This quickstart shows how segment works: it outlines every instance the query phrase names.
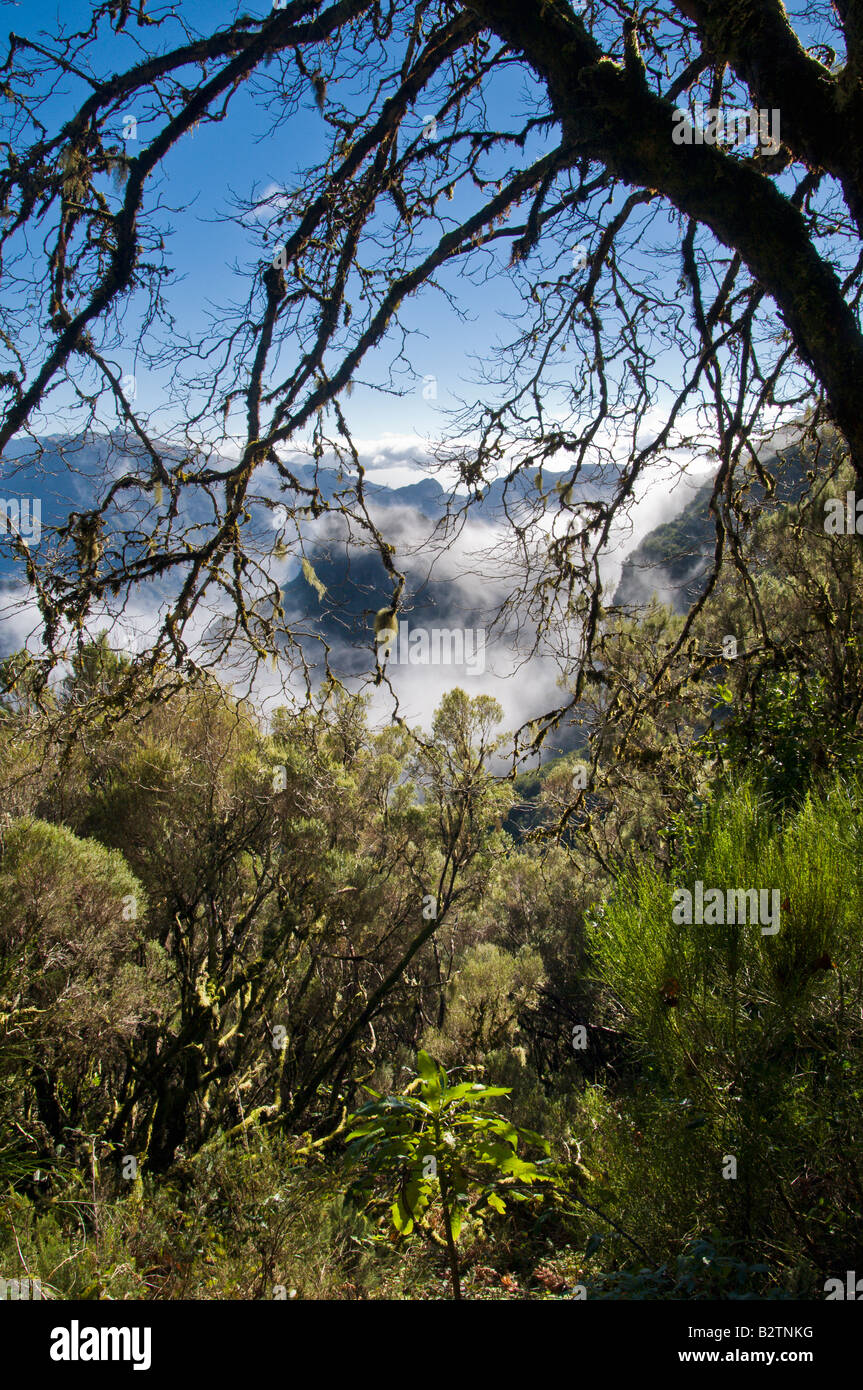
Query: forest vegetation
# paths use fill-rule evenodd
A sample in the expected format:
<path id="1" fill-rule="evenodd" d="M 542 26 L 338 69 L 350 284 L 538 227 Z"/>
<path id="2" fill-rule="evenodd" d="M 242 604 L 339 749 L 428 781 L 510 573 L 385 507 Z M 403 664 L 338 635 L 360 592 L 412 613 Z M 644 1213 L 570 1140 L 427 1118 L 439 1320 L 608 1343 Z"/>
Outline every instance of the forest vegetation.
<path id="1" fill-rule="evenodd" d="M 3 820 L 0 862 L 0 1157 L 3 1267 L 24 1267 L 59 1298 L 431 1297 L 452 1291 L 452 1240 L 459 1291 L 475 1297 L 813 1297 L 852 1261 L 861 1241 L 859 1123 L 863 1067 L 863 782 L 860 551 L 851 538 L 824 534 L 821 501 L 765 511 L 751 539 L 752 595 L 732 571 L 712 594 L 685 649 L 616 739 L 602 716 L 658 670 L 683 619 L 657 605 L 637 619 L 609 619 L 583 716 L 589 736 L 584 758 L 554 758 L 515 785 L 495 758 L 504 735 L 494 700 L 450 690 L 427 732 L 369 725 L 363 699 L 331 688 L 310 708 L 264 722 L 251 704 L 203 675 L 131 711 L 112 703 L 128 661 L 99 640 L 84 650 L 49 704 L 33 702 L 27 654 L 8 658 L 2 718 Z M 702 883 L 775 886 L 782 897 L 781 929 L 673 925 L 672 891 Z M 584 807 L 572 816 L 572 782 L 587 787 Z M 101 710 L 70 739 L 80 709 Z M 530 807 L 529 824 L 506 819 L 515 805 Z M 738 655 L 724 658 L 722 637 L 734 633 Z"/>
<path id="2" fill-rule="evenodd" d="M 861 639 L 863 492 L 863 0 L 262 0 L 67 0 L 65 6 L 5 5 L 0 72 L 0 1280 L 37 1280 L 48 1299 L 821 1299 L 863 1266 L 863 649 Z M 482 660 L 512 643 L 509 690 L 408 670 L 432 697 L 410 718 L 388 641 L 425 603 L 432 620 L 482 636 Z"/>

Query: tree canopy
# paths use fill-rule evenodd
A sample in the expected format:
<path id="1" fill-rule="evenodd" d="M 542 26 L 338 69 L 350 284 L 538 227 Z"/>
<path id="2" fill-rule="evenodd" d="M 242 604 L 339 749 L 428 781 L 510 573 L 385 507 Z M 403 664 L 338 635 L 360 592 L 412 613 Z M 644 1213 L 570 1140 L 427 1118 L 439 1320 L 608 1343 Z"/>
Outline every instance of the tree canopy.
<path id="1" fill-rule="evenodd" d="M 409 309 L 416 297 L 443 294 L 458 310 L 460 282 L 515 287 L 519 304 L 508 340 L 487 357 L 488 381 L 437 441 L 438 460 L 456 469 L 464 491 L 453 496 L 443 535 L 496 475 L 539 477 L 506 511 L 522 573 L 509 598 L 540 632 L 553 614 L 578 626 L 580 697 L 604 606 L 599 562 L 642 477 L 695 451 L 712 457 L 716 560 L 741 564 L 741 498 L 761 469 L 761 443 L 784 423 L 833 424 L 857 478 L 863 476 L 859 395 L 863 350 L 859 322 L 863 17 L 855 0 L 785 6 L 777 0 L 684 0 L 640 6 L 607 0 L 458 0 L 289 0 L 260 15 L 214 11 L 211 31 L 195 32 L 181 6 L 110 2 L 48 35 L 12 34 L 2 73 L 8 115 L 0 189 L 4 286 L 1 448 L 33 429 L 64 390 L 87 427 L 111 427 L 124 446 L 120 465 L 38 551 L 13 536 L 39 600 L 46 667 L 98 612 L 122 607 L 142 584 L 164 586 L 160 628 L 145 656 L 151 670 L 221 656 L 239 642 L 252 662 L 274 652 L 303 657 L 269 564 L 275 543 L 300 554 L 309 521 L 332 515 L 377 555 L 398 610 L 404 569 L 368 503 L 365 473 L 352 433 L 350 387 L 377 352 L 410 360 Z M 178 147 L 205 126 L 231 124 L 246 98 L 267 114 L 269 140 L 288 143 L 301 110 L 317 105 L 325 154 L 262 198 L 225 171 L 225 208 L 209 208 L 207 241 L 226 248 L 206 330 L 186 332 L 172 311 L 176 240 L 189 209 L 165 206 L 162 177 Z M 116 363 L 121 344 L 169 379 L 173 446 L 151 427 Z M 290 450 L 340 459 L 342 484 L 333 496 L 295 475 Z M 779 133 L 741 142 L 734 122 L 705 123 L 704 111 L 773 113 Z M 597 502 L 576 501 L 572 492 L 587 469 L 606 470 L 611 487 Z M 212 603 L 202 650 L 199 607 Z"/>

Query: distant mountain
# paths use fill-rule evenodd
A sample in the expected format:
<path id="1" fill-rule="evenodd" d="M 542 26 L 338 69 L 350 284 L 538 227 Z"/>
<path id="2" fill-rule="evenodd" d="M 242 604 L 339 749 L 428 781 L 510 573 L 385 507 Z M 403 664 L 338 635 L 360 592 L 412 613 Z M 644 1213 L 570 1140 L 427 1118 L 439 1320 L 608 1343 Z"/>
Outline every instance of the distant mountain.
<path id="1" fill-rule="evenodd" d="M 365 490 L 377 513 L 386 510 L 391 514 L 376 516 L 385 539 L 395 546 L 395 563 L 407 579 L 398 614 L 414 628 L 452 627 L 483 628 L 492 621 L 505 584 L 490 568 L 484 572 L 483 551 L 501 537 L 498 529 L 523 506 L 525 514 L 536 497 L 535 474 L 523 474 L 507 485 L 497 480 L 469 507 L 469 543 L 454 532 L 454 547 L 451 554 L 435 530 L 452 499 L 433 478 L 399 488 L 370 487 Z M 305 554 L 326 594 L 321 597 L 302 571 L 283 588 L 285 612 L 296 623 L 309 624 L 339 652 L 339 663 L 348 673 L 367 667 L 375 613 L 392 602 L 393 584 L 378 554 L 341 539 L 311 540 Z M 578 499 L 593 500 L 608 492 L 607 474 L 585 472 L 578 489 Z"/>
<path id="2" fill-rule="evenodd" d="M 456 549 L 452 555 L 428 542 L 450 507 L 457 510 L 466 498 L 449 494 L 435 477 L 424 477 L 397 488 L 375 482 L 369 470 L 364 487 L 365 499 L 386 540 L 396 547 L 394 560 L 408 581 L 400 609 L 413 627 L 447 626 L 480 627 L 493 615 L 498 591 L 491 575 L 482 574 L 481 539 L 495 537 L 495 528 L 521 512 L 525 517 L 536 498 L 536 473 L 521 473 L 509 482 L 499 479 L 488 485 L 469 507 L 472 576 L 466 577 L 465 541 L 454 531 Z M 392 586 L 380 556 L 375 549 L 362 548 L 325 515 L 319 524 L 305 524 L 305 556 L 326 591 L 323 600 L 299 567 L 283 588 L 287 616 L 332 644 L 346 672 L 368 666 L 373 613 L 391 601 Z M 39 502 L 43 547 L 72 512 L 91 508 L 108 478 L 118 478 L 126 472 L 149 475 L 148 453 L 135 437 L 118 431 L 111 435 L 47 436 L 14 440 L 0 459 L 0 502 Z M 285 456 L 300 485 L 314 487 L 329 502 L 351 482 L 343 471 Z M 108 528 L 131 525 L 150 504 L 150 495 L 128 490 L 119 495 L 119 506 L 107 519 Z M 612 482 L 600 467 L 583 469 L 576 496 L 588 500 L 607 494 Z M 21 561 L 0 538 L 0 588 L 8 588 L 21 582 Z M 262 505 L 251 506 L 256 546 L 266 550 L 273 527 L 272 511 Z M 184 502 L 186 519 L 195 521 L 204 535 L 212 516 L 205 498 Z M 162 441 L 158 447 L 169 468 L 187 457 L 182 447 Z M 278 481 L 264 469 L 256 483 L 258 494 L 268 491 L 275 502 L 280 498 Z M 39 541 L 30 547 L 38 554 Z"/>
<path id="3" fill-rule="evenodd" d="M 396 546 L 395 560 L 407 578 L 401 608 L 413 626 L 447 625 L 480 626 L 493 614 L 499 590 L 492 575 L 473 572 L 470 579 L 445 555 L 431 564 L 428 541 L 454 501 L 436 478 L 424 477 L 398 488 L 376 483 L 368 472 L 364 494 L 388 541 Z M 67 519 L 70 511 L 88 509 L 108 475 L 147 470 L 146 457 L 138 441 L 119 432 L 109 436 L 51 436 L 13 440 L 0 460 L 0 502 L 39 499 L 43 539 Z M 287 616 L 312 628 L 344 655 L 349 669 L 367 663 L 373 613 L 390 602 L 393 587 L 377 552 L 310 528 L 305 553 L 326 593 L 322 599 L 300 569 L 283 587 Z M 712 486 L 712 480 L 701 486 L 675 516 L 646 535 L 625 560 L 613 602 L 632 608 L 646 604 L 654 593 L 677 611 L 685 611 L 700 591 L 712 561 L 716 535 L 708 507 Z M 535 496 L 536 473 L 522 473 L 508 483 L 496 479 L 469 507 L 470 537 L 481 537 L 521 508 L 526 512 Z M 800 448 L 792 443 L 763 459 L 765 469 L 777 479 L 774 499 L 767 498 L 760 482 L 753 480 L 747 498 L 751 510 L 799 498 L 805 482 L 805 465 Z M 337 468 L 316 467 L 300 458 L 287 460 L 302 486 L 316 487 L 328 502 L 350 481 Z M 600 469 L 583 469 L 575 501 L 607 496 L 615 480 Z M 0 588 L 20 581 L 20 563 L 7 546 L 0 545 Z M 164 443 L 159 446 L 169 466 L 185 457 L 181 446 Z M 272 515 L 260 507 L 258 536 L 266 542 Z M 141 503 L 131 501 L 114 524 L 128 523 Z M 481 567 L 478 542 L 472 571 Z"/>
<path id="4" fill-rule="evenodd" d="M 701 592 L 712 565 L 716 539 L 715 524 L 708 510 L 714 484 L 712 479 L 699 488 L 676 516 L 648 533 L 624 561 L 613 601 L 615 605 L 636 608 L 646 605 L 654 595 L 678 613 L 686 612 Z M 754 478 L 748 492 L 747 506 L 753 512 L 799 500 L 805 488 L 807 464 L 799 446 L 791 445 L 761 461 L 765 471 L 775 479 L 775 490 L 772 497 L 768 497 L 762 484 Z"/>

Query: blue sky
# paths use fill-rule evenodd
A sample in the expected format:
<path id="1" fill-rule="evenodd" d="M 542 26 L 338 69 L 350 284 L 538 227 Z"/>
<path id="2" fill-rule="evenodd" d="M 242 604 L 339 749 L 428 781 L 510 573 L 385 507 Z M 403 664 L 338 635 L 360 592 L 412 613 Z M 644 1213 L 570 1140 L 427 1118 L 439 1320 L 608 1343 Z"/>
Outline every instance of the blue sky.
<path id="1" fill-rule="evenodd" d="M 312 94 L 287 128 L 268 136 L 269 113 L 247 84 L 232 97 L 228 120 L 216 125 L 204 125 L 173 149 L 150 193 L 167 205 L 186 208 L 170 218 L 169 261 L 177 270 L 168 301 L 179 327 L 192 334 L 202 326 L 208 309 L 217 312 L 224 300 L 241 301 L 249 285 L 246 277 L 231 284 L 225 268 L 234 261 L 249 266 L 263 256 L 263 244 L 252 231 L 214 220 L 228 213 L 232 194 L 242 199 L 294 181 L 301 169 L 323 154 L 330 131 L 315 106 Z M 423 438 L 445 428 L 445 410 L 460 396 L 473 400 L 482 390 L 473 384 L 474 356 L 488 357 L 508 330 L 502 315 L 516 310 L 521 302 L 506 268 L 510 243 L 501 240 L 495 252 L 503 272 L 483 286 L 449 269 L 442 276 L 468 318 L 462 320 L 442 295 L 428 288 L 402 308 L 405 323 L 422 334 L 410 344 L 409 357 L 419 378 L 401 400 L 356 385 L 349 407 L 350 422 L 360 438 L 375 439 L 388 435 Z M 80 0 L 61 6 L 40 0 L 0 8 L 4 26 L 29 35 L 86 26 L 91 7 Z M 491 120 L 514 126 L 530 100 L 529 79 L 523 66 L 497 75 L 487 94 Z M 100 76 L 126 67 L 138 60 L 141 31 L 130 23 L 128 35 L 115 36 L 106 28 L 93 52 Z M 263 16 L 270 7 L 184 0 L 179 8 L 188 27 L 205 33 L 229 22 L 238 11 Z M 657 245 L 675 246 L 680 234 L 665 214 L 654 220 L 638 255 L 642 269 L 673 282 L 680 268 L 673 260 L 660 267 L 653 256 Z M 130 353 L 119 352 L 113 358 L 123 372 L 136 372 L 138 407 L 158 411 L 164 400 L 164 378 L 136 365 Z M 359 378 L 382 382 L 392 353 L 386 345 L 365 360 Z M 143 30 L 148 45 L 178 44 L 184 36 L 174 24 L 158 37 L 155 30 Z M 422 103 L 414 114 L 417 130 L 429 111 Z M 54 115 L 68 115 L 72 104 L 54 103 Z M 47 416 L 41 423 L 46 431 L 58 422 Z M 74 93 L 76 106 L 85 88 L 79 83 Z M 134 102 L 126 113 L 135 117 Z M 452 211 L 459 212 L 458 194 Z M 526 151 L 525 162 L 537 151 Z"/>
<path id="2" fill-rule="evenodd" d="M 169 300 L 178 323 L 189 332 L 202 323 L 206 308 L 218 309 L 226 290 L 226 264 L 248 262 L 255 244 L 248 234 L 223 222 L 214 227 L 213 217 L 229 212 L 232 194 L 242 198 L 291 182 L 302 168 L 324 152 L 329 131 L 314 104 L 311 91 L 306 106 L 276 138 L 266 136 L 268 116 L 247 86 L 232 97 L 229 119 L 218 125 L 203 125 L 171 151 L 157 185 L 161 200 L 168 205 L 184 205 L 188 211 L 171 218 L 170 262 L 177 270 Z M 441 409 L 456 402 L 453 393 L 473 398 L 477 390 L 467 382 L 473 371 L 471 354 L 486 355 L 502 329 L 495 312 L 518 307 L 518 297 L 499 276 L 492 287 L 478 287 L 453 273 L 446 275 L 469 319 L 462 320 L 439 293 L 427 290 L 404 310 L 405 322 L 425 335 L 412 343 L 411 361 L 420 378 L 435 377 L 434 385 L 419 380 L 403 400 L 356 386 L 350 404 L 351 422 L 361 436 L 435 434 L 443 425 Z M 39 31 L 56 34 L 58 20 L 68 29 L 80 26 L 90 7 L 77 1 L 61 8 L 44 0 L 28 0 L 28 4 L 0 11 L 4 28 L 35 37 Z M 127 67 L 137 60 L 133 41 L 106 34 L 94 51 L 101 75 Z M 236 6 L 185 0 L 180 9 L 188 25 L 205 32 L 230 21 Z M 114 359 L 124 372 L 135 372 L 139 407 L 159 409 L 162 388 L 158 376 L 137 369 L 130 354 L 117 353 Z M 496 81 L 501 115 L 511 120 L 523 106 L 526 83 L 524 74 L 511 73 Z M 368 380 L 382 380 L 391 354 L 385 349 L 367 359 L 359 375 Z M 429 111 L 419 107 L 414 121 L 418 130 Z M 260 4 L 241 7 L 243 13 L 263 14 Z M 239 283 L 228 292 L 237 299 L 247 287 Z M 65 116 L 72 107 L 69 101 L 53 108 Z M 501 244 L 497 257 L 505 263 L 509 245 Z M 182 39 L 175 27 L 171 32 L 171 46 Z M 74 90 L 77 100 L 84 89 L 80 85 Z M 140 33 L 130 24 L 132 40 Z M 156 127 L 142 126 L 142 136 Z M 136 115 L 133 101 L 127 114 Z"/>
<path id="3" fill-rule="evenodd" d="M 265 253 L 259 224 L 230 225 L 231 195 L 243 201 L 297 181 L 298 173 L 323 155 L 331 132 L 316 107 L 311 90 L 303 108 L 278 135 L 266 135 L 271 115 L 247 85 L 233 96 L 227 121 L 202 127 L 172 151 L 147 197 L 180 210 L 169 218 L 168 260 L 177 270 L 168 303 L 180 330 L 193 336 L 225 301 L 242 302 Z M 465 323 L 441 295 L 429 288 L 403 306 L 402 316 L 408 327 L 422 331 L 408 349 L 418 378 L 405 398 L 393 398 L 357 386 L 345 408 L 367 466 L 375 464 L 374 440 L 387 467 L 380 481 L 406 482 L 404 464 L 424 457 L 424 440 L 446 431 L 446 408 L 461 394 L 471 400 L 484 393 L 469 381 L 474 372 L 473 356 L 493 358 L 496 343 L 513 331 L 504 316 L 523 307 L 514 276 L 507 270 L 510 246 L 504 238 L 494 246 L 500 272 L 483 285 L 449 268 L 443 277 L 468 317 Z M 642 240 L 621 253 L 633 284 L 662 287 L 674 313 L 679 302 L 685 312 L 687 296 L 677 286 L 681 227 L 658 200 L 644 217 Z M 0 21 L 21 33 L 56 32 L 59 18 L 67 29 L 85 26 L 91 7 L 77 0 L 62 7 L 34 0 L 26 5 L 0 6 Z M 525 68 L 514 66 L 497 75 L 486 94 L 491 123 L 517 129 L 532 99 Z M 676 510 L 685 498 L 673 495 L 661 472 L 638 496 L 632 540 Z M 108 29 L 93 52 L 100 77 L 127 68 L 140 57 L 134 24 L 125 38 L 113 37 Z M 136 371 L 139 408 L 158 413 L 165 402 L 166 379 L 135 364 L 128 346 L 111 356 L 121 372 Z M 237 12 L 229 5 L 183 0 L 182 13 L 189 26 L 208 33 Z M 42 115 L 51 130 L 78 105 L 85 87 L 77 85 L 73 100 L 57 98 Z M 392 351 L 386 346 L 365 360 L 359 376 L 375 381 L 385 378 Z M 679 359 L 659 341 L 655 371 L 675 382 Z M 664 422 L 665 401 L 660 389 L 649 395 L 648 438 Z M 475 531 L 468 533 L 459 560 L 467 574 L 481 544 Z M 569 385 L 573 380 L 575 353 L 558 356 L 556 374 Z M 617 319 L 608 298 L 603 306 L 604 330 L 614 350 Z M 593 447 L 618 456 L 632 440 L 600 438 Z M 142 135 L 151 135 L 133 102 L 117 117 L 117 140 L 121 137 L 124 114 L 142 121 Z M 33 423 L 46 434 L 63 428 L 63 416 L 54 414 Z M 424 399 L 422 378 L 434 377 L 438 400 Z M 682 462 L 704 464 L 704 450 L 684 449 Z M 233 285 L 225 268 L 235 261 L 248 269 Z M 432 103 L 421 103 L 413 117 L 418 134 Z M 563 242 L 558 274 L 569 272 L 568 246 Z M 530 147 L 512 158 L 526 165 L 539 151 Z M 157 43 L 179 44 L 181 36 L 175 27 Z M 458 193 L 450 211 L 457 215 L 462 209 Z M 716 255 L 713 268 L 721 275 L 722 256 Z M 580 395 L 572 408 L 580 415 L 584 408 Z M 530 261 L 526 272 L 533 282 L 535 265 Z M 153 30 L 146 33 L 148 45 L 155 46 Z M 172 420 L 165 414 L 163 428 L 167 433 Z M 628 189 L 617 193 L 618 206 Z M 59 391 L 51 405 L 62 403 Z M 621 548 L 612 561 L 619 566 Z"/>

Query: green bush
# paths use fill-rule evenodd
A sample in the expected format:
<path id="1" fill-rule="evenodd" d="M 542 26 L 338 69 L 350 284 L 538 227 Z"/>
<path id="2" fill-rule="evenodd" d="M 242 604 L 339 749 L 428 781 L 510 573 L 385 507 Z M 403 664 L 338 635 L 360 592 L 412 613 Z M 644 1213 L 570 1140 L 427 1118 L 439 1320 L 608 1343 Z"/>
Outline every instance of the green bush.
<path id="1" fill-rule="evenodd" d="M 620 1021 L 642 1058 L 635 1089 L 641 1109 L 645 1172 L 669 1175 L 680 1220 L 718 1212 L 725 1235 L 741 1240 L 744 1254 L 769 1244 L 791 1264 L 807 1259 L 826 1269 L 850 1256 L 861 1237 L 855 1158 L 856 1111 L 863 1093 L 863 981 L 860 787 L 836 785 L 828 796 L 807 798 L 797 813 L 781 822 L 746 786 L 706 807 L 700 823 L 681 836 L 680 858 L 667 874 L 642 866 L 622 875 L 611 898 L 596 914 L 590 940 L 601 974 L 620 1011 Z M 698 880 L 707 887 L 776 889 L 782 902 L 778 933 L 764 936 L 757 924 L 685 925 L 673 921 L 673 892 Z"/>

